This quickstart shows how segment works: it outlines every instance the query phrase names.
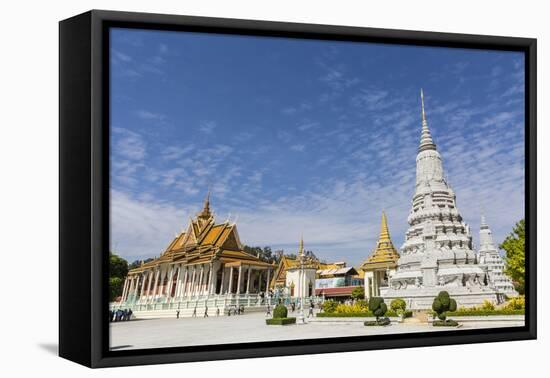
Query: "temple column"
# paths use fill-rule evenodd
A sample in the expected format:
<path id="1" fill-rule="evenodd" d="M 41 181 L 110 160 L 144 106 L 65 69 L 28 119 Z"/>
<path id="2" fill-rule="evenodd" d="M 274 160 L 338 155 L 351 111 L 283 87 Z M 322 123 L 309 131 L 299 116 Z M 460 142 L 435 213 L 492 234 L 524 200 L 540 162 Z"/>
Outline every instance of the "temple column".
<path id="1" fill-rule="evenodd" d="M 160 269 L 157 269 L 155 276 L 155 283 L 154 283 L 152 295 L 150 296 L 153 300 L 156 295 L 156 292 L 158 287 L 158 283 L 160 274 Z"/>
<path id="2" fill-rule="evenodd" d="M 204 266 L 202 263 L 201 265 L 199 277 L 197 288 L 196 292 L 199 297 L 202 293 L 202 288 L 204 272 Z"/>
<path id="3" fill-rule="evenodd" d="M 147 298 L 151 295 L 151 286 L 153 283 L 153 271 L 151 270 L 148 275 L 149 276 L 147 279 L 147 295 L 144 297 Z"/>
<path id="4" fill-rule="evenodd" d="M 266 289 L 265 292 L 267 296 L 269 293 L 269 289 L 270 275 L 271 271 L 269 268 L 267 271 Z"/>
<path id="5" fill-rule="evenodd" d="M 193 268 L 192 277 L 190 282 L 189 283 L 187 291 L 188 292 L 188 296 L 191 297 L 193 296 L 194 287 L 196 275 L 196 265 L 194 265 Z"/>
<path id="6" fill-rule="evenodd" d="M 137 291 L 139 286 L 140 278 L 140 276 L 137 276 L 135 280 L 135 285 L 134 283 L 135 288 L 133 289 L 134 293 L 134 295 L 137 295 Z"/>
<path id="7" fill-rule="evenodd" d="M 128 289 L 129 283 L 130 281 L 128 275 L 126 278 L 123 286 L 122 299 L 121 301 L 124 302 L 126 298 L 126 296 Z"/>
<path id="8" fill-rule="evenodd" d="M 207 291 L 207 295 L 211 295 L 213 292 L 213 263 L 211 263 L 209 267 L 209 275 Z"/>
<path id="9" fill-rule="evenodd" d="M 248 268 L 247 282 L 246 287 L 246 294 L 248 295 L 250 291 L 250 286 L 251 272 L 252 270 L 250 265 Z"/>
<path id="10" fill-rule="evenodd" d="M 181 284 L 181 272 L 182 268 L 180 263 L 177 268 L 177 272 L 176 285 L 176 289 L 174 293 L 174 297 L 177 298 L 179 297 L 179 293 Z"/>
<path id="11" fill-rule="evenodd" d="M 184 292 L 183 294 L 185 280 L 187 277 L 187 268 L 185 268 L 185 272 L 183 273 L 183 277 L 181 276 L 181 272 L 183 268 L 183 264 L 180 264 L 180 274 L 178 274 L 178 291 L 176 295 L 176 298 L 180 298 L 183 297 Z"/>
<path id="12" fill-rule="evenodd" d="M 186 266 L 185 269 L 184 276 L 180 292 L 180 297 L 184 297 L 187 296 L 187 292 L 186 288 L 189 278 L 189 267 Z"/>
<path id="13" fill-rule="evenodd" d="M 237 294 L 240 294 L 241 290 L 241 285 L 242 269 L 242 265 L 240 265 L 239 268 L 238 272 L 237 289 Z"/>
<path id="14" fill-rule="evenodd" d="M 257 293 L 260 293 L 261 291 L 261 287 L 263 272 L 263 270 L 260 270 L 259 273 L 258 280 L 258 284 Z"/>
<path id="15" fill-rule="evenodd" d="M 171 265 L 170 269 L 167 274 L 168 279 L 167 286 L 166 288 L 162 288 L 164 289 L 162 290 L 166 292 L 166 297 L 169 299 L 172 286 L 173 279 L 174 267 L 172 266 Z"/>
<path id="16" fill-rule="evenodd" d="M 228 294 L 232 294 L 233 278 L 233 273 L 234 269 L 232 265 L 230 268 L 229 282 L 228 289 Z"/>
<path id="17" fill-rule="evenodd" d="M 144 280 L 140 292 L 140 297 L 139 295 L 140 300 L 143 298 L 143 294 L 145 289 L 145 276 L 148 275 L 147 273 L 143 272 L 142 274 L 144 278 Z"/>
<path id="18" fill-rule="evenodd" d="M 224 286 L 225 274 L 225 266 L 224 264 L 220 264 L 220 269 L 222 269 L 221 281 L 220 286 L 219 294 L 224 294 L 224 290 L 225 284 Z"/>

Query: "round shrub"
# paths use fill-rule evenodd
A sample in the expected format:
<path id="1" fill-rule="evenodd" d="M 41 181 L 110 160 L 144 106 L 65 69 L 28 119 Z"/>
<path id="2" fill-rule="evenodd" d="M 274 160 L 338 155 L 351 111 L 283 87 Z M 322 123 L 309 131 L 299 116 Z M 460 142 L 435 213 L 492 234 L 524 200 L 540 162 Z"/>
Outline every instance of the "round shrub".
<path id="1" fill-rule="evenodd" d="M 335 312 L 338 305 L 338 303 L 332 300 L 327 300 L 323 303 L 322 307 L 323 311 L 327 313 L 331 313 Z"/>
<path id="2" fill-rule="evenodd" d="M 273 313 L 273 318 L 277 318 L 275 319 L 282 318 L 287 318 L 288 312 L 286 306 L 282 305 L 277 305 L 274 310 Z"/>
<path id="3" fill-rule="evenodd" d="M 442 290 L 434 300 L 432 306 L 433 311 L 437 313 L 438 318 L 444 322 L 446 318 L 446 312 L 451 311 L 451 312 L 456 311 L 457 307 L 456 301 L 449 296 L 448 292 Z"/>
<path id="4" fill-rule="evenodd" d="M 396 311 L 394 312 L 399 313 L 400 311 L 404 313 L 406 309 L 406 303 L 403 299 L 399 298 L 398 298 L 391 301 L 390 306 L 391 310 Z"/>

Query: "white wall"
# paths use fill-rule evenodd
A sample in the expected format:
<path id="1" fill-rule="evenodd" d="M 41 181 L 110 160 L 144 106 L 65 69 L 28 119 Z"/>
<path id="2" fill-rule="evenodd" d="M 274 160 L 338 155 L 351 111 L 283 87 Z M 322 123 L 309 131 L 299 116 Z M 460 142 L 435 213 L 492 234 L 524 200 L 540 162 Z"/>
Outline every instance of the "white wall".
<path id="1" fill-rule="evenodd" d="M 439 1 L 301 1 L 295 0 L 245 1 L 172 0 L 160 1 L 79 0 L 75 1 L 6 1 L 2 3 L 0 92 L 1 96 L 0 178 L 1 250 L 3 261 L 1 278 L 3 303 L 1 312 L 2 344 L 0 372 L 7 377 L 34 374 L 38 376 L 105 376 L 114 377 L 187 376 L 206 377 L 211 375 L 230 376 L 279 377 L 298 372 L 313 377 L 329 377 L 344 374 L 363 375 L 376 376 L 427 377 L 436 371 L 448 377 L 516 377 L 529 375 L 546 368 L 549 343 L 548 320 L 540 318 L 539 341 L 365 352 L 173 365 L 90 371 L 54 356 L 57 339 L 57 254 L 58 160 L 57 107 L 58 21 L 92 8 L 143 11 L 166 13 L 409 29 L 534 37 L 539 38 L 539 102 L 539 146 L 550 143 L 548 123 L 548 78 L 550 29 L 548 25 L 548 9 L 544 9 L 544 1 Z M 541 231 L 550 228 L 550 221 L 542 215 L 539 219 L 539 272 L 549 269 L 547 252 L 549 234 Z M 541 169 L 539 173 L 539 194 L 549 190 L 549 174 Z M 35 306 L 14 312 L 13 304 L 22 298 L 28 298 Z M 550 212 L 549 200 L 541 195 L 539 199 L 539 215 Z M 550 162 L 550 150 L 539 150 L 539 168 Z M 546 291 L 549 280 L 548 275 L 539 278 L 539 299 Z M 549 297 L 539 303 L 539 318 L 543 309 L 549 314 Z"/>

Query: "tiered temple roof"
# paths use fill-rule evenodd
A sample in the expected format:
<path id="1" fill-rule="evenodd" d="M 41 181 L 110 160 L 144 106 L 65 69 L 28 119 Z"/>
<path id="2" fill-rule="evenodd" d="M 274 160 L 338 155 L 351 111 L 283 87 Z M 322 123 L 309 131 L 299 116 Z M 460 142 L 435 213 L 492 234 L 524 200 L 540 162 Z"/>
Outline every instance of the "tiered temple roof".
<path id="1" fill-rule="evenodd" d="M 390 235 L 385 212 L 382 212 L 381 228 L 379 238 L 375 250 L 363 263 L 360 268 L 362 271 L 368 271 L 378 269 L 395 268 L 400 257 L 392 242 Z"/>
<path id="2" fill-rule="evenodd" d="M 135 274 L 164 263 L 183 263 L 187 265 L 204 264 L 218 259 L 227 266 L 253 265 L 254 266 L 273 267 L 273 264 L 262 261 L 257 257 L 244 252 L 235 223 L 226 222 L 219 224 L 215 223 L 214 215 L 210 209 L 209 195 L 207 195 L 202 211 L 198 213 L 196 217 L 190 221 L 186 231 L 179 233 L 169 244 L 159 257 L 132 270 L 128 274 Z"/>

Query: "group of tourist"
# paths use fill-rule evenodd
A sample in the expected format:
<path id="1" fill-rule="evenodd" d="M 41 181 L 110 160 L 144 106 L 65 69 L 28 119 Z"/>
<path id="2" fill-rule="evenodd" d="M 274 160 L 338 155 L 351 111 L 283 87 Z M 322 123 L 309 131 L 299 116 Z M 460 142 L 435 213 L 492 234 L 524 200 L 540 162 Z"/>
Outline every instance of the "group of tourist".
<path id="1" fill-rule="evenodd" d="M 127 309 L 121 310 L 123 309 L 119 309 L 115 311 L 113 310 L 109 310 L 109 321 L 111 322 L 115 322 L 126 321 L 131 320 L 131 317 L 133 313 L 131 309 Z"/>

